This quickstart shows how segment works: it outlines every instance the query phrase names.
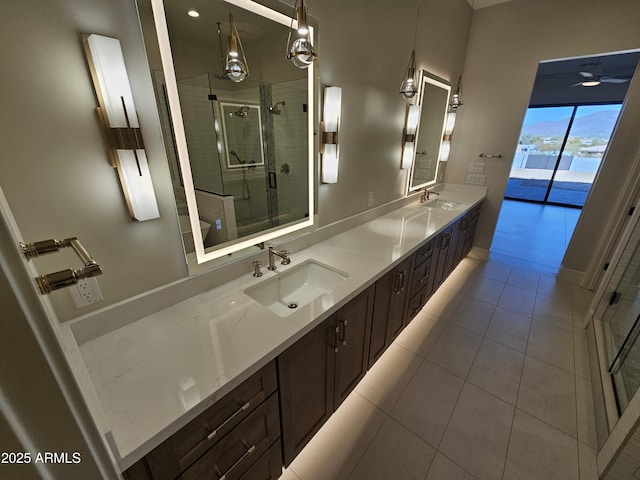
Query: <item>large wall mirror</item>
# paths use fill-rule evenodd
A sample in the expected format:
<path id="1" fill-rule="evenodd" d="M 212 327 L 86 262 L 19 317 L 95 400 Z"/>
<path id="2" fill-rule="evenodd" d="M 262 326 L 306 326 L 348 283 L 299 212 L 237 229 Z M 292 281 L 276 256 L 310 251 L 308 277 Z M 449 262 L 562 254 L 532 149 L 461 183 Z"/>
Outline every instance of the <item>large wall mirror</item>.
<path id="1" fill-rule="evenodd" d="M 292 22 L 293 9 L 279 2 L 265 0 L 258 3 L 248 0 L 194 0 L 186 4 L 181 0 L 136 0 L 155 86 L 187 259 L 202 263 L 314 225 L 314 64 L 305 69 L 296 68 L 285 58 L 286 44 Z M 228 48 L 229 12 L 232 12 L 249 68 L 249 76 L 237 83 L 228 79 L 223 70 Z M 189 10 L 197 11 L 198 17 L 191 16 Z"/>
<path id="2" fill-rule="evenodd" d="M 410 173 L 409 192 L 435 184 L 440 181 L 442 166 L 440 156 L 451 87 L 447 82 L 423 70 L 419 101 L 421 111 L 416 140 L 416 146 L 414 150 L 414 159 Z"/>

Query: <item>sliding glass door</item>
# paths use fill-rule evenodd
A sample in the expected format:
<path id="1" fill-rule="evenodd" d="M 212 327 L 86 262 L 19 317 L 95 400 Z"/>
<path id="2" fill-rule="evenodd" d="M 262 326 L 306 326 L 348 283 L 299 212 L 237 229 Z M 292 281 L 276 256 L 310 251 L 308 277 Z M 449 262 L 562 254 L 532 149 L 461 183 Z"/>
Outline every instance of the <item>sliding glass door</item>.
<path id="1" fill-rule="evenodd" d="M 606 105 L 591 105 L 552 107 L 532 107 L 527 110 L 517 149 L 514 158 L 504 198 L 577 207 L 582 207 L 593 182 L 620 111 L 621 104 L 608 104 Z"/>

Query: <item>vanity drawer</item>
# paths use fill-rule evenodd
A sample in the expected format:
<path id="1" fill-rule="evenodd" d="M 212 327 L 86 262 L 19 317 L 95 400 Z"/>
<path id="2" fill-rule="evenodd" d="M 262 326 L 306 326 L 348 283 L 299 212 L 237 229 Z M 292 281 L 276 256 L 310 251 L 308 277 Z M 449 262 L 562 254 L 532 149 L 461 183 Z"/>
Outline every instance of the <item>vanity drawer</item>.
<path id="1" fill-rule="evenodd" d="M 416 266 L 414 270 L 411 289 L 410 297 L 414 296 L 422 289 L 428 286 L 432 260 L 432 255 L 425 260 L 420 263 L 418 258 L 416 257 Z M 416 255 L 420 254 L 418 252 Z"/>
<path id="2" fill-rule="evenodd" d="M 280 434 L 280 423 L 278 397 L 275 393 L 269 398 L 190 467 L 178 478 L 182 480 L 199 480 L 205 478 L 223 478 L 227 480 L 233 480 L 243 478 L 243 474 L 270 448 L 273 443 L 279 440 Z"/>
<path id="3" fill-rule="evenodd" d="M 432 240 L 427 243 L 419 248 L 416 252 L 415 261 L 415 265 L 417 266 L 424 262 L 433 256 L 435 242 Z"/>
<path id="4" fill-rule="evenodd" d="M 269 450 L 258 459 L 241 478 L 241 480 L 277 480 L 282 474 L 282 459 L 281 442 L 277 441 L 269 449 Z"/>
<path id="5" fill-rule="evenodd" d="M 277 388 L 275 361 L 270 363 L 216 403 L 156 448 L 145 457 L 154 479 L 174 479 L 205 453 L 219 442 L 236 426 L 246 418 L 268 398 Z"/>

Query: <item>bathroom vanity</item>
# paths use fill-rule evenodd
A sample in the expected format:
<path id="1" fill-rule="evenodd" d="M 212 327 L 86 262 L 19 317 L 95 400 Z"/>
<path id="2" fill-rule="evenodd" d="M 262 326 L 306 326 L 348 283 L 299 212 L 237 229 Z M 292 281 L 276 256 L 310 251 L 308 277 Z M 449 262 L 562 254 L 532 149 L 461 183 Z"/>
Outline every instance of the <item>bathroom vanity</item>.
<path id="1" fill-rule="evenodd" d="M 244 276 L 80 344 L 86 382 L 81 382 L 97 422 L 105 435 L 127 479 L 201 478 L 205 471 L 226 479 L 278 478 L 283 465 L 288 465 L 321 427 L 472 246 L 479 210 L 487 190 L 483 188 L 445 184 L 437 201 L 414 202 L 290 254 L 291 263 L 254 279 L 250 261 Z M 285 298 L 289 287 L 294 298 Z"/>

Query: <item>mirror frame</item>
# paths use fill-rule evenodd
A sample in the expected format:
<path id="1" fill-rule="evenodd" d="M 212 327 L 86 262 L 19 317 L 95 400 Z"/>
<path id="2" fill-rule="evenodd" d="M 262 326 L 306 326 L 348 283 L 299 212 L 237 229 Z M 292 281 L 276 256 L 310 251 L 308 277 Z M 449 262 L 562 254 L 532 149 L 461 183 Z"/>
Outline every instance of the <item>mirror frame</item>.
<path id="1" fill-rule="evenodd" d="M 211 247 L 205 251 L 200 224 L 199 216 L 186 139 L 171 48 L 163 0 L 151 0 L 153 14 L 157 35 L 170 110 L 173 121 L 173 130 L 187 203 L 195 249 L 197 263 L 200 264 L 273 239 L 314 225 L 315 210 L 314 205 L 315 192 L 314 173 L 315 144 L 314 137 L 315 127 L 314 92 L 315 61 L 307 69 L 307 85 L 308 97 L 307 101 L 308 135 L 308 217 L 280 228 L 272 229 L 262 234 L 221 247 Z M 297 20 L 251 0 L 223 0 L 228 3 L 244 9 L 293 29 L 297 29 Z M 310 26 L 310 37 L 314 39 L 314 28 Z"/>
<path id="2" fill-rule="evenodd" d="M 420 106 L 420 116 L 416 132 L 415 146 L 407 183 L 407 194 L 438 183 L 438 175 L 441 165 L 440 157 L 442 148 L 443 137 L 445 128 L 451 92 L 451 86 L 447 81 L 436 76 L 425 70 L 421 70 L 422 80 L 420 85 L 419 100 L 417 104 Z M 440 139 L 436 161 L 436 170 L 434 180 L 417 185 L 413 185 L 413 177 L 420 133 L 420 129 L 423 120 L 422 113 L 422 109 L 424 105 L 424 95 L 427 83 L 441 88 L 447 92 L 447 98 L 444 109 L 442 113 L 442 121 Z"/>

